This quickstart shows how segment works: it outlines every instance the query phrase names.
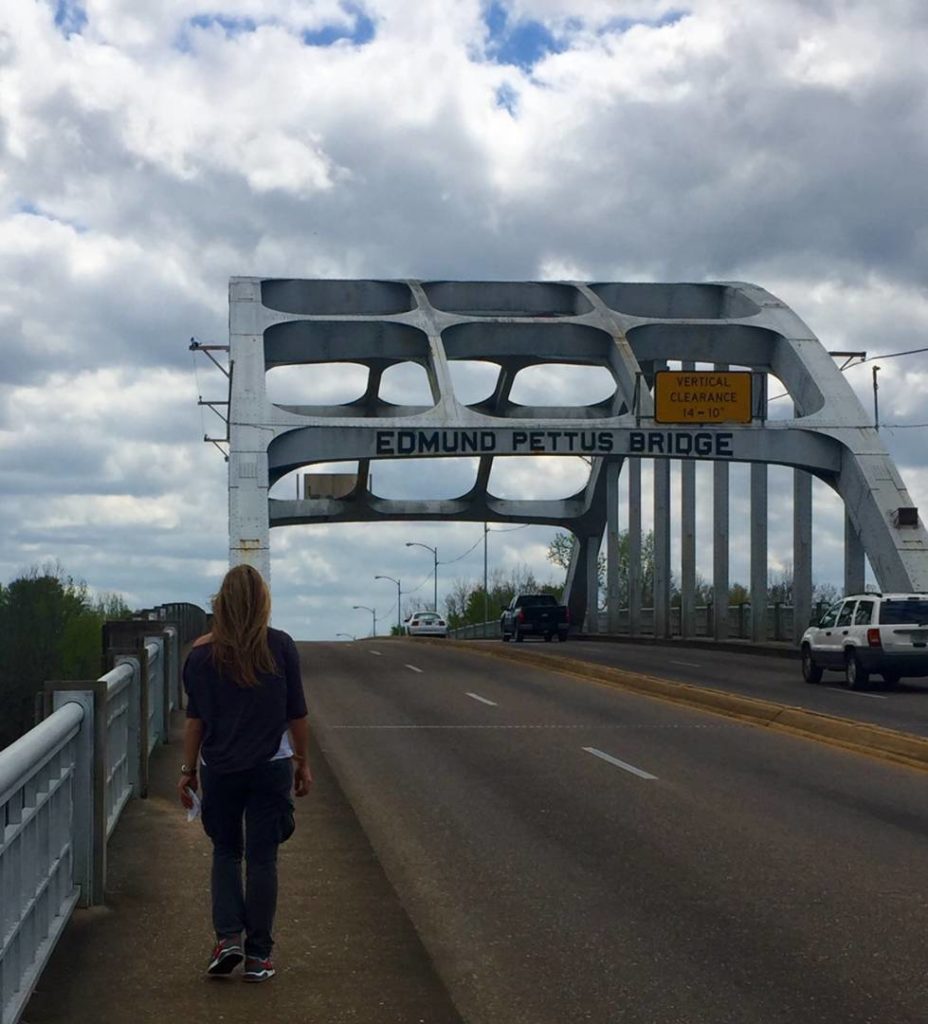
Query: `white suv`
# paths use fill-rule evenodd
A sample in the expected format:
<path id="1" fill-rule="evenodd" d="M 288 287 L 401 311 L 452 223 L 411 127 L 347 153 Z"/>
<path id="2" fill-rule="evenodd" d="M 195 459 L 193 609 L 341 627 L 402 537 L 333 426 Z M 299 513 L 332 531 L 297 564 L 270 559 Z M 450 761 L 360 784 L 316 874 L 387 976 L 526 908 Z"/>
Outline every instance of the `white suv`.
<path id="1" fill-rule="evenodd" d="M 820 683 L 824 670 L 844 671 L 847 686 L 852 689 L 866 686 L 871 672 L 879 674 L 887 684 L 895 684 L 903 677 L 928 676 L 928 594 L 894 594 L 866 593 L 847 597 L 830 607 L 820 621 L 806 630 L 801 640 L 802 674 L 807 683 Z"/>

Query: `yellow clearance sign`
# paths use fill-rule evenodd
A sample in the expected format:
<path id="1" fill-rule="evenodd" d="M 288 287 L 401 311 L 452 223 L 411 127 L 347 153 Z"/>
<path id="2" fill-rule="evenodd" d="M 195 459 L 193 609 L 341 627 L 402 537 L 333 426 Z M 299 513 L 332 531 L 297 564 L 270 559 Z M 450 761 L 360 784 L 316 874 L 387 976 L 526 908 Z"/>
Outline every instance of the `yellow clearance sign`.
<path id="1" fill-rule="evenodd" d="M 655 375 L 655 421 L 668 424 L 705 423 L 750 423 L 752 419 L 752 374 L 748 372 L 694 371 L 658 371 Z"/>

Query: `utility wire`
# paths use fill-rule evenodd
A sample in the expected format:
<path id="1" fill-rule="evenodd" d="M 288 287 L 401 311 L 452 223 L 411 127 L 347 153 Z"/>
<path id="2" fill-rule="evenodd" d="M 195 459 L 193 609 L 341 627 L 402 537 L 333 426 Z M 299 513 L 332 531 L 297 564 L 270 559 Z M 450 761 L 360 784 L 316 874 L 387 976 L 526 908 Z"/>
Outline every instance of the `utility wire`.
<path id="1" fill-rule="evenodd" d="M 851 366 L 855 366 L 874 361 L 878 359 L 883 360 L 891 358 L 895 358 L 907 355 L 923 353 L 928 351 L 928 346 L 920 348 L 895 353 L 885 354 L 878 354 L 862 359 L 859 363 L 851 364 Z"/>
<path id="2" fill-rule="evenodd" d="M 482 541 L 482 535 L 470 548 L 461 555 L 453 559 L 445 561 L 439 561 L 438 565 L 448 565 L 453 564 L 461 560 L 471 553 Z"/>
<path id="3" fill-rule="evenodd" d="M 894 353 L 884 354 L 879 354 L 864 358 L 855 363 L 851 363 L 841 368 L 841 372 L 871 362 L 910 355 L 928 352 L 928 346 Z M 768 398 L 768 403 L 775 400 L 786 397 L 790 397 L 788 392 L 785 392 Z M 889 426 L 887 423 L 881 426 Z"/>
<path id="4" fill-rule="evenodd" d="M 402 593 L 407 594 L 411 594 L 417 592 L 427 582 L 433 578 L 433 573 L 431 572 L 415 587 L 410 590 L 406 590 Z"/>
<path id="5" fill-rule="evenodd" d="M 481 535 L 470 548 L 461 555 L 453 559 L 439 561 L 438 565 L 448 565 L 456 563 L 464 558 L 477 548 L 482 541 L 483 537 Z M 488 532 L 500 533 L 507 532 L 513 532 L 524 529 L 533 524 L 524 524 L 520 526 L 500 529 L 494 529 L 490 528 Z"/>

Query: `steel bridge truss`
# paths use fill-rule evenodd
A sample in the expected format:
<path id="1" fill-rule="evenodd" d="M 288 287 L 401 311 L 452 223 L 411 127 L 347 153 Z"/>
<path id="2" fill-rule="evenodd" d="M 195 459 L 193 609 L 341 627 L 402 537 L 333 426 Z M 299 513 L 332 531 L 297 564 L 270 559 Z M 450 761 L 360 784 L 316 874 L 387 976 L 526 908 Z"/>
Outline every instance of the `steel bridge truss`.
<path id="1" fill-rule="evenodd" d="M 306 523 L 450 519 L 480 522 L 549 525 L 571 531 L 576 540 L 566 591 L 575 622 L 596 606 L 598 554 L 606 532 L 609 626 L 617 629 L 619 600 L 627 601 L 633 633 L 640 620 L 641 459 L 654 459 L 654 626 L 659 635 L 670 634 L 670 460 L 681 460 L 682 632 L 692 632 L 695 576 L 695 462 L 713 462 L 714 537 L 715 636 L 725 636 L 728 586 L 730 463 L 751 463 L 751 592 L 756 595 L 767 590 L 767 464 L 794 467 L 794 600 L 797 628 L 811 613 L 812 476 L 822 479 L 841 496 L 846 510 L 845 587 L 863 589 L 865 555 L 881 588 L 928 591 L 928 537 L 896 468 L 851 388 L 821 344 L 793 311 L 759 286 L 737 282 L 695 284 L 334 280 L 233 278 L 230 283 L 229 512 L 231 563 L 250 562 L 270 578 L 269 527 Z M 668 426 L 654 423 L 653 376 L 671 360 L 691 368 L 742 368 L 778 379 L 793 403 L 793 419 L 764 421 L 765 395 L 751 424 Z M 370 465 L 378 459 L 473 456 L 480 460 L 475 483 L 467 492 L 448 500 L 390 500 L 370 488 Z M 587 455 L 592 467 L 585 487 L 560 500 L 509 500 L 491 494 L 488 485 L 495 456 Z M 266 373 L 277 366 L 355 363 L 367 368 L 367 388 L 357 400 L 339 405 L 277 405 L 267 398 Z M 535 407 L 517 404 L 509 397 L 518 372 L 543 363 L 603 367 L 614 379 L 614 394 L 597 404 Z M 269 499 L 269 489 L 287 473 L 314 464 L 358 462 L 356 484 L 340 498 Z M 427 373 L 431 404 L 402 406 L 381 397 L 384 371 L 401 363 L 417 364 Z M 485 400 L 466 405 L 455 394 L 449 365 L 459 359 L 497 365 L 496 387 Z M 627 475 L 629 504 L 629 594 L 617 594 L 619 473 Z M 752 634 L 764 638 L 766 602 L 754 601 Z"/>

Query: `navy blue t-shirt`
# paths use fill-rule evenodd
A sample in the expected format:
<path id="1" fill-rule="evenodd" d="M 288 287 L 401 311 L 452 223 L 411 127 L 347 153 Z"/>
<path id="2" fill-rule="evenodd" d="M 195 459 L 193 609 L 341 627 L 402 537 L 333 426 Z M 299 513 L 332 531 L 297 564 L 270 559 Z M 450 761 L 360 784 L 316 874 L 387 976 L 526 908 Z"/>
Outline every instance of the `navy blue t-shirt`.
<path id="1" fill-rule="evenodd" d="M 210 769 L 223 773 L 242 771 L 271 760 L 277 752 L 288 721 L 306 716 L 307 710 L 302 685 L 299 658 L 294 641 L 287 633 L 268 627 L 268 647 L 277 665 L 277 673 L 259 673 L 257 686 L 242 686 L 218 673 L 212 658 L 212 644 L 206 643 L 191 650 L 184 664 L 183 679 L 187 697 L 186 717 L 203 720 L 204 728 L 201 749 L 203 760 Z"/>

